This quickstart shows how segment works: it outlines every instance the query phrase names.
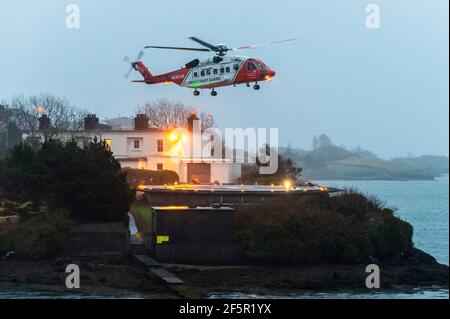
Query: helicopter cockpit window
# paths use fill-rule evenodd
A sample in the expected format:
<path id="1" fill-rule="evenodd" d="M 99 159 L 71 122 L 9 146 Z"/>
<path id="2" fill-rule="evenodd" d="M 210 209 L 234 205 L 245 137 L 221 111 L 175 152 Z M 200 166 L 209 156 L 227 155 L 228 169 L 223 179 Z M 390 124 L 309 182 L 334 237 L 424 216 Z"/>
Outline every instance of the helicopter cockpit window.
<path id="1" fill-rule="evenodd" d="M 253 71 L 257 69 L 257 67 L 255 63 L 253 62 L 248 62 L 247 65 L 247 70 L 249 71 Z"/>
<path id="2" fill-rule="evenodd" d="M 239 69 L 239 64 L 234 64 L 234 69 L 237 70 Z"/>

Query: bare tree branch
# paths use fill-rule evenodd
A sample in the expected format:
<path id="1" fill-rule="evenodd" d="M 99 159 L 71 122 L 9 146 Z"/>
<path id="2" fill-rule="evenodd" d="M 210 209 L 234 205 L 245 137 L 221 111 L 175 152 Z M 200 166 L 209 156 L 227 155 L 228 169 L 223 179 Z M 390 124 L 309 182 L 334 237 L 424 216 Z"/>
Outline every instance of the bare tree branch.
<path id="1" fill-rule="evenodd" d="M 179 102 L 173 102 L 166 99 L 160 99 L 155 101 L 145 103 L 143 106 L 139 107 L 139 112 L 146 114 L 149 119 L 150 126 L 156 127 L 161 129 L 168 130 L 187 127 L 187 119 L 195 110 L 192 106 L 186 105 Z M 211 114 L 204 111 L 201 111 L 199 118 L 201 119 L 202 131 L 216 126 L 215 121 Z"/>
<path id="2" fill-rule="evenodd" d="M 45 140 L 54 138 L 58 138 L 61 132 L 70 131 L 73 138 L 81 129 L 83 124 L 83 118 L 87 112 L 79 109 L 71 104 L 69 100 L 63 97 L 57 97 L 51 94 L 44 93 L 39 95 L 33 95 L 26 97 L 23 95 L 18 95 L 12 98 L 11 106 L 19 111 L 18 120 L 20 128 L 27 133 L 30 138 L 35 138 L 39 130 L 39 118 L 44 114 L 50 118 L 51 123 L 50 127 L 42 129 L 42 133 Z"/>

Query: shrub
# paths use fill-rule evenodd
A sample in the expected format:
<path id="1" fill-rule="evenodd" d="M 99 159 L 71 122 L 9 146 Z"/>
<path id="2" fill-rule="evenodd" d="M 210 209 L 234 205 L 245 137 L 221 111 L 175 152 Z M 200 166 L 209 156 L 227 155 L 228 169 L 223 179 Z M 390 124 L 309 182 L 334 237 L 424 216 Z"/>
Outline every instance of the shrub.
<path id="1" fill-rule="evenodd" d="M 43 258 L 56 256 L 66 248 L 68 243 L 68 237 L 67 232 L 75 223 L 68 218 L 68 212 L 56 212 L 51 214 L 36 216 L 23 223 L 17 228 L 13 230 L 0 233 L 0 251 L 4 252 L 14 250 L 20 257 L 31 258 Z"/>
<path id="2" fill-rule="evenodd" d="M 150 170 L 138 169 L 124 168 L 121 170 L 127 174 L 127 179 L 128 183 L 131 187 L 136 188 L 140 185 L 155 185 L 174 184 L 175 182 L 179 182 L 179 177 L 177 173 L 173 171 L 167 170 L 156 171 Z"/>
<path id="3" fill-rule="evenodd" d="M 335 197 L 305 197 L 272 200 L 258 206 L 245 206 L 239 207 L 236 215 L 236 230 L 235 239 L 237 244 L 247 256 L 256 262 L 266 263 L 289 264 L 295 263 L 306 264 L 325 262 L 356 263 L 370 256 L 381 258 L 400 256 L 407 252 L 413 247 L 412 240 L 413 229 L 411 225 L 395 217 L 392 210 L 382 207 L 380 202 L 372 200 L 359 193 L 353 191 L 347 192 Z"/>

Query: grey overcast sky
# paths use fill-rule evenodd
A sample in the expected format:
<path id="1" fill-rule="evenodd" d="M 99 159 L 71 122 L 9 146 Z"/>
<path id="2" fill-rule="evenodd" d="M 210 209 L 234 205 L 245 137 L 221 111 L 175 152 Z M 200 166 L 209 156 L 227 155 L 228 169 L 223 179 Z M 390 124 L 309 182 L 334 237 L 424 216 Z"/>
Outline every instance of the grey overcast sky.
<path id="1" fill-rule="evenodd" d="M 0 8 L 0 99 L 8 99 L 19 93 L 29 94 L 47 92 L 67 97 L 76 105 L 108 118 L 133 114 L 140 103 L 164 97 L 184 102 L 213 113 L 220 127 L 279 127 L 280 144 L 310 149 L 313 135 L 325 133 L 337 144 L 352 147 L 360 146 L 375 152 L 382 157 L 429 154 L 449 155 L 449 31 L 448 0 L 364 0 L 215 1 L 81 0 L 62 1 L 58 0 L 1 0 Z M 223 43 L 232 46 L 296 37 L 301 40 L 294 44 L 264 47 L 244 52 L 246 56 L 257 56 L 278 72 L 271 84 L 264 83 L 261 90 L 256 92 L 244 86 L 221 88 L 216 98 L 204 92 L 200 97 L 194 97 L 191 90 L 173 85 L 150 86 L 132 83 L 122 77 L 128 67 L 122 60 L 125 55 L 134 56 L 145 45 L 196 46 L 186 38 L 194 35 L 214 43 Z M 204 53 L 148 50 L 143 60 L 154 74 L 176 69 L 193 58 L 208 56 Z M 66 5 L 76 3 L 80 9 L 80 29 L 66 29 Z M 366 5 L 376 3 L 380 9 L 380 29 L 366 28 Z M 139 79 L 138 73 L 129 77 Z"/>

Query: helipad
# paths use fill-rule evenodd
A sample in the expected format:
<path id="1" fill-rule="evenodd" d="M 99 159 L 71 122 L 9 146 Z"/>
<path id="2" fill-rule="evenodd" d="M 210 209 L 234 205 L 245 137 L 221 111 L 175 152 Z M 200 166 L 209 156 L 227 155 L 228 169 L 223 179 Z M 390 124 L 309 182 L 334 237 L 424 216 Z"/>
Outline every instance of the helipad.
<path id="1" fill-rule="evenodd" d="M 240 204 L 241 203 L 255 203 L 263 201 L 268 198 L 283 196 L 324 195 L 340 191 L 340 189 L 323 187 L 318 185 L 308 186 L 293 186 L 287 185 L 283 186 L 271 185 L 201 185 L 182 184 L 178 185 L 148 185 L 139 187 L 139 190 L 144 192 L 151 205 L 176 205 L 180 204 L 187 205 L 209 205 L 215 203 Z"/>

